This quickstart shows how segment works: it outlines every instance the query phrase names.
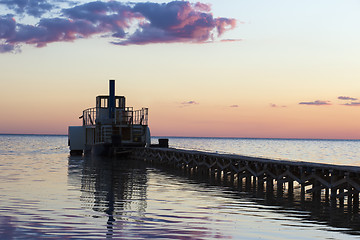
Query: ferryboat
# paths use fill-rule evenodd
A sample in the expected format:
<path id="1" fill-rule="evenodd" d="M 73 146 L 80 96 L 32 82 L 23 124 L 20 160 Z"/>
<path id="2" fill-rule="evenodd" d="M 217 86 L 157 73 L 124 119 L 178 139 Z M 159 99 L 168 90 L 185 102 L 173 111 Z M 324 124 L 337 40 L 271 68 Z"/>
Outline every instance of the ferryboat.
<path id="1" fill-rule="evenodd" d="M 133 147 L 146 147 L 150 146 L 150 131 L 148 125 L 148 108 L 142 108 L 138 110 L 133 110 L 133 107 L 126 107 L 125 96 L 115 96 L 115 80 L 109 80 L 109 95 L 100 95 L 96 97 L 96 106 L 85 110 L 79 118 L 82 119 L 82 126 L 69 126 L 68 131 L 68 143 L 70 150 L 70 155 L 74 155 L 89 154 L 101 156 L 108 156 L 128 153 Z"/>

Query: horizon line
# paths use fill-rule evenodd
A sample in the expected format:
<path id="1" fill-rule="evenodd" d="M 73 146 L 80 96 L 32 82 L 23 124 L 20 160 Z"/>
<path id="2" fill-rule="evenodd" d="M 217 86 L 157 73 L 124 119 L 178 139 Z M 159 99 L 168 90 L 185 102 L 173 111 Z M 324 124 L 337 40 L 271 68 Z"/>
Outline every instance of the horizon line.
<path id="1" fill-rule="evenodd" d="M 263 139 L 284 140 L 325 140 L 354 141 L 359 141 L 360 139 L 356 139 L 336 138 L 310 138 L 312 137 L 307 138 L 299 137 L 300 138 L 294 137 L 221 137 L 201 136 L 152 136 L 150 137 L 159 138 L 208 138 L 229 139 Z M 21 136 L 19 135 L 28 136 L 68 136 L 68 134 L 50 134 L 30 133 L 0 133 L 0 135 L 16 135 Z"/>

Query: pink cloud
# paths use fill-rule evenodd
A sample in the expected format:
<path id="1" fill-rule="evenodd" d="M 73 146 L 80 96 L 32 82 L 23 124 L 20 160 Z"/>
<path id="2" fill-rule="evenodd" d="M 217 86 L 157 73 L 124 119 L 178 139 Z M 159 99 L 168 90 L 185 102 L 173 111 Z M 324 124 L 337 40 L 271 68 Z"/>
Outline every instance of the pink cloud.
<path id="1" fill-rule="evenodd" d="M 130 3 L 126 3 L 115 1 L 102 2 L 100 1 L 96 1 L 61 10 L 62 15 L 58 17 L 40 19 L 36 25 L 30 25 L 18 23 L 12 18 L 12 15 L 0 16 L 0 52 L 8 52 L 23 44 L 29 44 L 38 47 L 43 47 L 50 43 L 54 42 L 73 41 L 80 38 L 88 38 L 95 35 L 110 36 L 114 39 L 110 42 L 117 45 L 141 45 L 155 43 L 172 43 L 176 42 L 199 43 L 203 43 L 212 42 L 216 37 L 220 37 L 227 31 L 236 28 L 236 20 L 231 18 L 214 18 L 212 13 L 210 5 L 201 3 L 191 3 L 187 1 L 174 1 L 167 3 L 154 3 L 150 2 Z M 10 1 L 2 0 L 0 4 L 5 2 L 9 8 L 13 7 L 24 13 L 28 13 L 26 6 L 22 8 Z M 41 3 L 42 9 L 51 8 L 48 1 L 42 0 Z M 41 16 L 42 12 L 32 14 L 34 16 Z M 40 1 L 37 6 L 35 0 L 32 6 L 39 7 Z M 135 31 L 129 30 L 135 27 Z"/>
<path id="2" fill-rule="evenodd" d="M 235 42 L 244 41 L 242 39 L 222 39 L 221 42 Z"/>
<path id="3" fill-rule="evenodd" d="M 226 31 L 230 29 L 232 29 L 236 27 L 236 20 L 234 19 L 222 18 L 218 18 L 215 20 L 217 29 L 219 34 L 219 36 L 223 34 Z"/>

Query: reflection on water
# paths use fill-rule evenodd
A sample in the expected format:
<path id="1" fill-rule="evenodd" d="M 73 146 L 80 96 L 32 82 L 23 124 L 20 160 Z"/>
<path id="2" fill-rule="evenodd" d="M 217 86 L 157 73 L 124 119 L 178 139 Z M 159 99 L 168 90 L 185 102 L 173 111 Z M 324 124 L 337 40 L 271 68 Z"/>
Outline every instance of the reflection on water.
<path id="1" fill-rule="evenodd" d="M 189 200 L 185 198 L 180 200 L 174 209 L 164 207 L 172 205 L 172 198 L 177 198 L 176 191 L 171 191 L 172 186 L 166 183 L 166 186 L 160 186 L 158 181 L 151 183 L 148 182 L 148 177 L 157 178 L 159 174 L 158 170 L 151 168 L 147 168 L 144 162 L 125 159 L 119 160 L 108 158 L 99 158 L 89 157 L 82 159 L 69 157 L 69 177 L 71 184 L 81 184 L 81 194 L 80 199 L 82 208 L 92 210 L 91 218 L 101 219 L 106 223 L 107 237 L 126 239 L 153 238 L 178 239 L 188 238 L 195 239 L 206 239 L 212 236 L 212 229 L 207 228 L 204 216 L 195 216 L 190 212 L 186 211 L 180 214 L 181 209 L 184 208 L 180 204 Z M 147 198 L 147 188 L 150 183 L 153 190 L 150 199 Z M 218 232 L 217 236 L 225 239 L 226 233 Z M 154 208 L 147 209 L 148 201 Z M 81 179 L 77 178 L 81 173 Z M 180 194 L 178 198 L 184 198 Z M 173 184 L 178 187 L 179 183 Z M 163 191 L 165 187 L 169 190 Z"/>
<path id="2" fill-rule="evenodd" d="M 156 164 L 156 167 L 161 169 L 169 174 L 173 174 L 186 179 L 191 179 L 193 184 L 200 185 L 204 185 L 209 188 L 216 186 L 231 201 L 234 199 L 247 199 L 255 204 L 261 210 L 267 211 L 268 210 L 283 214 L 285 216 L 295 220 L 297 222 L 301 222 L 301 225 L 294 223 L 283 223 L 284 225 L 289 224 L 288 226 L 299 227 L 304 224 L 323 224 L 325 229 L 329 226 L 336 228 L 328 231 L 338 231 L 348 234 L 360 236 L 360 218 L 359 209 L 353 209 L 351 205 L 347 206 L 343 204 L 339 207 L 331 205 L 330 201 L 318 198 L 314 199 L 311 195 L 304 199 L 301 198 L 300 185 L 292 193 L 283 189 L 279 190 L 275 188 L 271 191 L 257 182 L 249 181 L 245 181 L 238 183 L 237 181 L 231 182 L 222 177 L 218 179 L 212 176 L 204 175 L 199 175 L 193 172 L 177 169 L 165 168 Z M 274 218 L 272 219 L 281 221 L 284 217 Z"/>
<path id="3" fill-rule="evenodd" d="M 108 235 L 113 235 L 113 225 L 115 220 L 120 223 L 125 222 L 137 221 L 144 218 L 144 214 L 146 207 L 146 198 L 147 176 L 146 168 L 141 162 L 131 161 L 117 161 L 112 159 L 100 158 L 86 158 L 83 167 L 81 183 L 81 199 L 82 205 L 86 208 L 90 208 L 96 212 L 105 213 L 108 217 L 107 223 Z M 97 217 L 95 214 L 93 217 Z"/>
<path id="4" fill-rule="evenodd" d="M 309 199 L 299 200 L 295 191 L 292 197 L 286 193 L 268 192 L 251 184 L 243 185 L 241 192 L 238 185 L 215 179 L 210 179 L 148 165 L 142 162 L 122 161 L 112 159 L 73 157 L 68 157 L 67 138 L 60 136 L 0 136 L 0 157 L 0 239 L 144 239 L 148 238 L 163 239 L 345 239 L 359 238 L 360 234 L 360 223 L 359 216 L 345 207 L 333 209 L 325 202 L 314 202 Z"/>
<path id="5" fill-rule="evenodd" d="M 292 196 L 284 192 L 269 192 L 257 185 L 243 183 L 241 187 L 236 184 L 230 184 L 222 179 L 212 179 L 206 176 L 194 175 L 188 172 L 147 165 L 140 161 L 88 158 L 82 160 L 69 158 L 69 178 L 76 184 L 81 184 L 81 194 L 79 198 L 82 208 L 91 210 L 91 218 L 103 219 L 107 237 L 127 239 L 139 238 L 196 239 L 223 238 L 251 238 L 262 237 L 266 239 L 287 239 L 292 237 L 295 232 L 300 231 L 304 236 L 298 239 L 305 239 L 317 236 L 324 238 L 349 238 L 353 235 L 360 235 L 360 219 L 358 213 L 352 212 L 345 209 L 332 209 L 328 202 L 314 201 L 310 198 L 301 201 L 300 194 L 296 190 Z M 275 234 L 276 236 L 269 238 L 268 234 Z M 81 179 L 74 181 L 80 175 Z"/>

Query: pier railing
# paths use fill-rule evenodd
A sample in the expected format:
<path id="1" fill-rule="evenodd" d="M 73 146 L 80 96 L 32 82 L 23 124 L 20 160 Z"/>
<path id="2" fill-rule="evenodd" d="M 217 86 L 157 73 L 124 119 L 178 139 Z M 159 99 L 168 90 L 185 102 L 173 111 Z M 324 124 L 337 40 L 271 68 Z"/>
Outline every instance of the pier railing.
<path id="1" fill-rule="evenodd" d="M 293 195 L 295 187 L 300 194 L 301 199 L 304 200 L 306 196 L 310 195 L 314 201 L 328 201 L 334 206 L 344 206 L 344 203 L 353 210 L 358 211 L 359 207 L 360 179 L 360 167 L 332 165 L 297 161 L 288 161 L 268 159 L 226 154 L 219 154 L 177 149 L 145 148 L 139 148 L 134 150 L 133 157 L 165 166 L 182 169 L 197 174 L 204 174 L 213 178 L 221 179 L 231 183 L 236 183 L 240 186 L 252 184 L 257 186 L 257 188 L 271 192 L 276 189 L 277 194 L 283 194 L 286 189 L 289 195 Z"/>

